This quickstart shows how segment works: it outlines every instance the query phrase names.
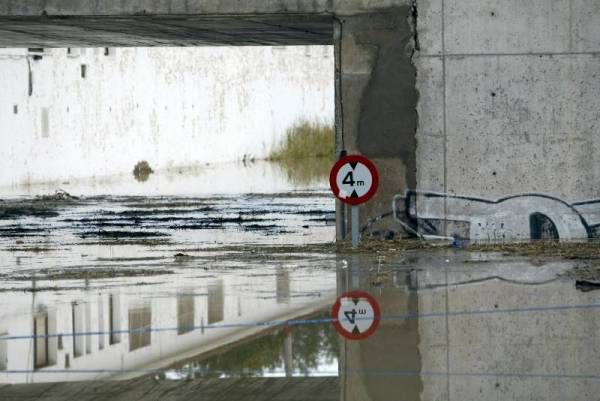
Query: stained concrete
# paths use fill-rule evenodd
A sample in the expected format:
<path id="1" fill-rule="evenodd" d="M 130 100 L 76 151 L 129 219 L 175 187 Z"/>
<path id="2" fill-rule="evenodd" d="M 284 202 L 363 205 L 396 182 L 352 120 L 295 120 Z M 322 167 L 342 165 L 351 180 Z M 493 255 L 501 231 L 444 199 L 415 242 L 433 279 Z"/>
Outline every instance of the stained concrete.
<path id="1" fill-rule="evenodd" d="M 349 153 L 358 153 L 366 155 L 374 161 L 380 173 L 380 187 L 374 199 L 361 207 L 361 225 L 365 234 L 388 235 L 390 209 L 389 200 L 396 193 L 416 186 L 416 163 L 415 159 L 417 115 L 416 109 L 418 95 L 415 87 L 416 71 L 412 61 L 415 43 L 413 38 L 412 13 L 411 6 L 392 8 L 384 12 L 343 18 L 341 49 L 343 117 L 343 125 L 338 127 L 339 135 L 343 136 L 345 148 Z"/>

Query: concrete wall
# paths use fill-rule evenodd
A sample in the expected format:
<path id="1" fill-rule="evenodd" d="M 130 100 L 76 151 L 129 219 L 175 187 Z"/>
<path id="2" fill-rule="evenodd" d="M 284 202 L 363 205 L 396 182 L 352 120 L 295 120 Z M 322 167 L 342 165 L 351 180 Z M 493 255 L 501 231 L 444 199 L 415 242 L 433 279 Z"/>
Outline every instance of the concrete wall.
<path id="1" fill-rule="evenodd" d="M 243 158 L 264 158 L 285 136 L 286 129 L 301 119 L 334 123 L 334 72 L 333 49 L 328 46 L 303 46 L 299 47 L 191 48 L 120 48 L 70 49 L 46 49 L 40 61 L 25 50 L 0 50 L 0 73 L 2 77 L 0 103 L 0 186 L 129 173 L 138 161 L 147 160 L 153 169 L 239 160 Z M 82 65 L 86 66 L 86 78 L 81 77 Z"/>
<path id="2" fill-rule="evenodd" d="M 497 1 L 474 1 L 420 0 L 418 4 L 417 34 L 420 49 L 416 58 L 419 124 L 417 132 L 417 190 L 425 195 L 399 193 L 397 217 L 404 221 L 420 219 L 420 227 L 425 233 L 458 236 L 476 239 L 524 239 L 544 237 L 576 238 L 597 237 L 600 207 L 600 124 L 600 44 L 598 32 L 600 9 L 598 2 L 581 0 Z M 406 197 L 416 198 L 413 211 L 405 205 Z"/>

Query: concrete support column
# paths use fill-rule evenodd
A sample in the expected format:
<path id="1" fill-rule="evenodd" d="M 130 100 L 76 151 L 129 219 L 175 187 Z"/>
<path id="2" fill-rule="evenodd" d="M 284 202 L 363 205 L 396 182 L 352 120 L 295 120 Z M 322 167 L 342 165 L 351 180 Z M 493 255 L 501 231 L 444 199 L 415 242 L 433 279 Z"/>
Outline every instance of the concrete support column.
<path id="1" fill-rule="evenodd" d="M 350 154 L 358 153 L 369 157 L 376 165 L 380 174 L 380 188 L 374 199 L 361 207 L 361 229 L 364 235 L 372 234 L 383 238 L 403 231 L 395 232 L 392 209 L 392 200 L 394 195 L 416 187 L 416 162 L 415 158 L 417 118 L 417 92 L 415 88 L 416 72 L 412 62 L 412 55 L 414 51 L 412 9 L 409 5 L 385 9 L 384 11 L 338 18 L 336 25 L 336 64 L 337 102 L 336 113 L 338 154 L 345 149 Z M 338 239 L 346 237 L 349 229 L 346 220 L 345 206 L 337 204 Z"/>

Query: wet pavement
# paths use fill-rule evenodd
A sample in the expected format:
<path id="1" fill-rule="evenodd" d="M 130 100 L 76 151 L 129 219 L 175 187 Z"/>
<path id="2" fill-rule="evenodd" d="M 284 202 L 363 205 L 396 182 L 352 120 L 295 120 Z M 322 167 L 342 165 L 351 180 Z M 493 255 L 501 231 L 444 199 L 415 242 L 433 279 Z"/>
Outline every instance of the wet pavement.
<path id="1" fill-rule="evenodd" d="M 600 393 L 600 291 L 581 291 L 571 273 L 581 261 L 547 257 L 469 251 L 453 248 L 351 252 L 334 246 L 334 203 L 323 182 L 298 184 L 273 168 L 258 164 L 242 174 L 269 177 L 238 193 L 194 191 L 189 176 L 152 177 L 146 182 L 153 190 L 130 190 L 120 181 L 92 191 L 90 184 L 79 191 L 68 190 L 79 198 L 35 199 L 35 193 L 6 195 L 0 217 L 0 399 L 5 400 L 248 400 L 597 400 Z M 381 309 L 381 323 L 373 335 L 360 341 L 347 340 L 335 331 L 330 310 L 337 296 L 353 289 L 373 294 Z M 164 179 L 177 191 L 151 186 Z"/>

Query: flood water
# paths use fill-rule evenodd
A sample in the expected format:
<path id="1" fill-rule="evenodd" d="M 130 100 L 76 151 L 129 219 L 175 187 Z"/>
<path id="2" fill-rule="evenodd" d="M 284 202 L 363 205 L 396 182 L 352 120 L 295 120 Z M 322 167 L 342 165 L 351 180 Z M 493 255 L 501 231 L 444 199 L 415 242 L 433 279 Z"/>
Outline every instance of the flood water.
<path id="1" fill-rule="evenodd" d="M 6 190 L 0 208 L 0 399 L 113 400 L 424 400 L 598 400 L 600 392 L 600 291 L 581 292 L 567 274 L 577 262 L 446 249 L 380 253 L 338 251 L 334 246 L 334 203 L 323 179 L 299 182 L 276 165 L 257 163 L 152 175 L 143 183 L 131 177 Z M 375 297 L 381 310 L 381 323 L 373 335 L 363 340 L 349 340 L 336 333 L 330 313 L 336 297 L 352 290 L 363 290 Z M 78 197 L 36 198 L 60 188 Z"/>

